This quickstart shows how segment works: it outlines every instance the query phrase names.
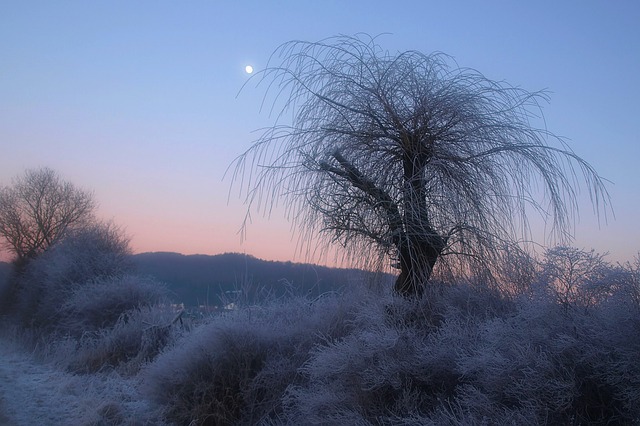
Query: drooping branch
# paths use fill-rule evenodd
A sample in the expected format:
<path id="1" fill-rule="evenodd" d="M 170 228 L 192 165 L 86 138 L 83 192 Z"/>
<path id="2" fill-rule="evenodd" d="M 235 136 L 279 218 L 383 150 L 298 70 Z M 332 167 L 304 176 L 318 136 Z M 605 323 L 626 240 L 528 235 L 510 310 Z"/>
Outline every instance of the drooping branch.
<path id="1" fill-rule="evenodd" d="M 374 200 L 376 206 L 382 207 L 386 214 L 390 232 L 392 236 L 394 245 L 399 246 L 401 235 L 404 234 L 402 217 L 396 204 L 389 194 L 377 186 L 373 181 L 369 179 L 351 163 L 337 150 L 331 154 L 343 169 L 340 169 L 331 165 L 325 161 L 320 162 L 320 167 L 324 170 L 345 179 L 354 187 L 362 191 Z"/>

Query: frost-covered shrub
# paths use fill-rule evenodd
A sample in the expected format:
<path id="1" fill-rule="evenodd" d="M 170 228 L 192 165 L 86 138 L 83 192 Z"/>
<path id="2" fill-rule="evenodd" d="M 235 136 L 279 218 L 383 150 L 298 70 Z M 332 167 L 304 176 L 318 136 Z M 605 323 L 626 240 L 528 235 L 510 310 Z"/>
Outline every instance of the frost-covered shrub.
<path id="1" fill-rule="evenodd" d="M 27 264 L 23 273 L 18 279 L 18 296 L 17 311 L 24 325 L 47 329 L 57 324 L 60 319 L 61 308 L 79 286 L 103 277 L 119 276 L 132 270 L 128 240 L 118 228 L 112 224 L 94 224 L 74 231 L 34 260 Z"/>
<path id="2" fill-rule="evenodd" d="M 156 305 L 138 308 L 123 312 L 113 326 L 85 334 L 79 339 L 70 339 L 58 343 L 59 349 L 52 354 L 52 358 L 56 359 L 72 372 L 83 373 L 91 373 L 107 369 L 115 369 L 124 374 L 135 374 L 144 365 L 155 358 L 161 351 L 180 334 L 179 324 L 171 322 L 177 316 L 174 311 L 165 306 Z"/>
<path id="3" fill-rule="evenodd" d="M 346 335 L 350 327 L 348 319 L 357 302 L 355 298 L 342 301 L 336 296 L 327 296 L 312 302 L 301 298 L 272 303 L 268 306 L 250 307 L 213 318 L 177 343 L 168 351 L 160 356 L 145 372 L 146 388 L 150 397 L 163 407 L 167 418 L 180 424 L 217 425 L 222 424 L 255 424 L 261 421 L 278 419 L 282 414 L 282 395 L 288 386 L 300 380 L 298 370 L 308 358 L 309 351 L 322 340 Z"/>
<path id="4" fill-rule="evenodd" d="M 25 342 L 46 359 L 55 359 L 73 372 L 93 372 L 108 368 L 133 373 L 157 355 L 174 337 L 175 328 L 170 322 L 175 313 L 170 309 L 165 298 L 165 288 L 153 279 L 131 275 L 132 266 L 127 239 L 118 228 L 111 224 L 95 224 L 73 231 L 38 257 L 28 263 L 16 281 L 19 285 L 17 296 L 17 322 L 25 327 Z"/>
<path id="5" fill-rule="evenodd" d="M 446 286 L 445 291 L 440 297 L 436 298 L 439 308 L 445 318 L 449 318 L 460 319 L 464 318 L 471 319 L 478 321 L 506 316 L 514 312 L 514 304 L 503 296 L 498 290 L 490 287 L 480 280 L 476 282 L 469 282 Z"/>
<path id="6" fill-rule="evenodd" d="M 487 286 L 482 281 L 474 283 L 466 283 L 453 285 L 442 282 L 431 282 L 423 297 L 419 299 L 410 299 L 395 297 L 382 301 L 386 312 L 385 321 L 398 322 L 408 326 L 414 325 L 422 329 L 432 329 L 448 318 L 460 319 L 462 317 L 477 320 L 504 315 L 514 310 L 514 304 L 500 295 L 498 291 Z M 376 312 L 381 304 L 377 303 L 362 312 L 363 315 Z M 367 321 L 375 323 L 381 318 L 371 318 Z"/>
<path id="7" fill-rule="evenodd" d="M 394 299 L 392 312 L 380 317 L 363 310 L 357 311 L 352 323 L 357 324 L 346 337 L 329 341 L 314 347 L 309 360 L 299 369 L 302 379 L 287 388 L 285 410 L 287 422 L 294 424 L 578 424 L 632 423 L 639 418 L 640 368 L 634 358 L 640 351 L 640 331 L 627 308 L 615 314 L 594 308 L 568 311 L 551 297 L 523 298 L 516 304 L 496 302 L 494 294 L 462 286 L 454 286 L 440 292 L 441 301 L 417 302 Z M 455 307 L 443 313 L 440 321 L 434 324 L 428 315 L 419 316 L 420 306 L 424 309 L 438 307 L 441 303 Z M 506 306 L 502 309 L 478 310 L 484 297 L 487 306 Z M 389 317 L 407 318 L 407 311 L 413 320 L 390 321 Z M 459 301 L 470 300 L 467 308 Z"/>
<path id="8" fill-rule="evenodd" d="M 494 408 L 505 407 L 511 409 L 524 409 L 538 415 L 545 412 L 552 413 L 562 413 L 569 410 L 576 393 L 570 370 L 555 358 L 556 354 L 547 347 L 536 344 L 523 337 L 517 321 L 497 319 L 485 324 L 476 345 L 472 346 L 468 352 L 458 358 L 458 365 L 467 382 L 474 387 L 475 395 L 482 395 Z"/>
<path id="9" fill-rule="evenodd" d="M 286 416 L 293 424 L 362 424 L 387 423 L 432 410 L 438 406 L 438 401 L 450 398 L 462 380 L 451 355 L 473 337 L 468 334 L 468 330 L 458 324 L 452 324 L 430 333 L 415 326 L 389 326 L 377 321 L 364 329 L 357 329 L 343 339 L 332 341 L 315 348 L 310 359 L 300 370 L 306 380 L 288 388 L 286 396 Z"/>
<path id="10" fill-rule="evenodd" d="M 58 328 L 61 332 L 76 335 L 80 335 L 84 333 L 114 326 L 120 317 L 127 311 L 137 308 L 155 305 L 165 300 L 166 290 L 164 286 L 153 279 L 132 275 L 111 277 L 102 277 L 85 284 L 77 285 L 69 297 L 60 308 L 60 324 Z"/>
<path id="11" fill-rule="evenodd" d="M 637 404 L 624 404 L 628 389 L 638 389 L 637 366 L 628 363 L 620 370 L 622 354 L 637 353 L 639 341 L 637 330 L 625 330 L 608 326 L 599 309 L 566 310 L 564 305 L 541 300 L 522 303 L 514 315 L 485 322 L 481 326 L 481 336 L 469 351 L 458 357 L 457 363 L 466 380 L 488 400 L 496 413 L 503 408 L 528 411 L 536 423 L 569 424 L 592 424 L 629 423 L 638 418 Z M 621 339 L 628 333 L 635 333 L 635 337 Z"/>
<path id="12" fill-rule="evenodd" d="M 435 426 L 446 425 L 457 426 L 480 425 L 503 425 L 536 426 L 549 423 L 540 423 L 535 411 L 528 407 L 514 407 L 498 406 L 485 394 L 472 385 L 463 385 L 458 389 L 456 397 L 449 400 L 442 401 L 434 411 L 428 414 L 421 414 L 417 413 L 409 417 L 399 419 L 391 424 L 398 425 L 430 425 Z"/>
<path id="13" fill-rule="evenodd" d="M 640 356 L 640 300 L 638 296 L 640 288 L 639 276 L 627 275 L 627 280 L 618 284 L 607 300 L 600 304 L 596 312 L 591 319 L 590 327 L 585 331 L 589 333 L 588 351 L 584 354 L 584 360 L 592 366 L 591 373 L 595 380 L 611 390 L 615 400 L 621 402 L 624 407 L 622 411 L 627 414 L 631 413 L 636 421 L 640 421 L 640 364 L 638 360 Z"/>
<path id="14" fill-rule="evenodd" d="M 324 342 L 314 348 L 309 359 L 300 369 L 303 380 L 289 387 L 284 398 L 287 423 L 299 424 L 443 424 L 429 420 L 428 416 L 446 408 L 443 404 L 455 401 L 467 381 L 458 364 L 459 356 L 472 351 L 481 334 L 480 324 L 515 310 L 514 305 L 503 299 L 494 291 L 485 288 L 435 284 L 422 300 L 410 300 L 399 297 L 372 299 L 366 307 L 356 311 L 352 322 L 356 325 L 346 337 Z"/>

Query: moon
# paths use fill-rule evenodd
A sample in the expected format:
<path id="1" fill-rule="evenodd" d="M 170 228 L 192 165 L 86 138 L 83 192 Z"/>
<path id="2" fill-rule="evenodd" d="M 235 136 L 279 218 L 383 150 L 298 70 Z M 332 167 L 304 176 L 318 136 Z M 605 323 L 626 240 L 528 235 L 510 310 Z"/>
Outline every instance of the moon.
<path id="1" fill-rule="evenodd" d="M 254 70 L 252 66 L 251 65 L 247 65 L 246 67 L 245 65 L 245 72 L 248 74 L 252 74 Z"/>

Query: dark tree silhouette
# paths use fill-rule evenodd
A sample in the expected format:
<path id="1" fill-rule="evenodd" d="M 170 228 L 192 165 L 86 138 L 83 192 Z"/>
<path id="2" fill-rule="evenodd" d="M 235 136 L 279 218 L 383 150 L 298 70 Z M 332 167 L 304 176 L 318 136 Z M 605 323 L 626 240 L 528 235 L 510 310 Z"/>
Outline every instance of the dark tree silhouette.
<path id="1" fill-rule="evenodd" d="M 66 232 L 76 226 L 88 223 L 91 219 L 96 205 L 91 193 L 80 189 L 68 182 L 63 181 L 56 172 L 46 167 L 35 170 L 29 170 L 15 179 L 12 186 L 0 187 L 0 237 L 3 241 L 5 248 L 15 255 L 15 263 L 19 265 L 37 256 L 64 236 Z"/>
<path id="2" fill-rule="evenodd" d="M 542 115 L 538 102 L 547 98 L 543 92 L 533 93 L 488 79 L 474 70 L 450 67 L 451 59 L 443 54 L 426 55 L 412 50 L 393 55 L 381 49 L 374 39 L 338 37 L 314 43 L 296 41 L 283 44 L 274 54 L 267 67 L 253 77 L 268 85 L 265 98 L 274 97 L 272 108 L 279 114 L 275 126 L 266 130 L 254 145 L 235 161 L 234 181 L 247 193 L 247 202 L 268 211 L 276 200 L 283 199 L 294 222 L 310 235 L 319 235 L 323 242 L 341 242 L 353 259 L 394 258 L 400 273 L 394 289 L 403 295 L 420 295 L 439 259 L 456 259 L 453 263 L 470 272 L 477 273 L 499 264 L 501 249 L 529 236 L 527 213 L 537 209 L 551 223 L 554 237 L 564 238 L 571 232 L 571 220 L 576 209 L 578 178 L 583 177 L 597 210 L 608 204 L 608 195 L 601 179 L 589 164 L 577 156 L 562 140 L 547 131 L 533 127 L 529 120 Z M 292 117 L 291 123 L 284 123 L 287 115 Z"/>

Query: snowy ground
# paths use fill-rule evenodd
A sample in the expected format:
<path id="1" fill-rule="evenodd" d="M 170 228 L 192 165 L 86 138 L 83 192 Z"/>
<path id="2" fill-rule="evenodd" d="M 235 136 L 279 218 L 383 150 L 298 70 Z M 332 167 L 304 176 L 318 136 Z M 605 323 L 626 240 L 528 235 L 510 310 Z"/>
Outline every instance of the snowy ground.
<path id="1" fill-rule="evenodd" d="M 97 425 L 120 424 L 132 425 L 159 424 L 158 419 L 151 418 L 149 405 L 138 393 L 136 380 L 121 377 L 115 374 L 75 375 L 62 371 L 50 364 L 42 363 L 16 345 L 4 338 L 0 338 L 0 425 L 20 426 L 25 425 Z"/>

